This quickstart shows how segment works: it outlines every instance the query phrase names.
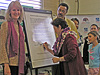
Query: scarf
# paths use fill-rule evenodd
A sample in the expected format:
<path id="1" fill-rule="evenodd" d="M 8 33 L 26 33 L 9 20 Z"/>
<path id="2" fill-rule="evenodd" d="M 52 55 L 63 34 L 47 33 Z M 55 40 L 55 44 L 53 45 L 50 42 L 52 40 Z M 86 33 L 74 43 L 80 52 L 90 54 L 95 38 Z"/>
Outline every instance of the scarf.
<path id="1" fill-rule="evenodd" d="M 14 26 L 14 24 L 11 20 L 9 23 L 8 21 L 8 45 L 9 49 L 8 56 L 10 58 L 15 56 L 18 55 L 18 51 L 19 49 L 19 53 L 18 66 L 19 67 L 18 72 L 19 72 L 18 75 L 20 75 L 20 73 L 24 73 L 24 69 L 25 57 L 25 53 L 24 40 L 24 33 L 23 33 L 21 25 L 20 25 L 18 21 L 19 33 L 19 44 L 18 41 L 18 36 Z"/>
<path id="2" fill-rule="evenodd" d="M 73 35 L 77 38 L 77 34 L 73 31 L 72 32 L 68 26 L 67 28 L 63 29 L 63 30 L 56 40 L 55 44 L 53 46 L 53 50 L 55 55 L 58 55 L 64 42 L 66 37 L 68 34 L 72 34 Z"/>

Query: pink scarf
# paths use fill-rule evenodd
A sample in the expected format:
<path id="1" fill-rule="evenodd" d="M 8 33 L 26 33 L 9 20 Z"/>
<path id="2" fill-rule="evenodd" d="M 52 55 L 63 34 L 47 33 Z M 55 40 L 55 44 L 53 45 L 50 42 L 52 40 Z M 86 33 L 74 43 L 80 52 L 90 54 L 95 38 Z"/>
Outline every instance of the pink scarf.
<path id="1" fill-rule="evenodd" d="M 75 35 L 73 36 L 77 37 L 77 35 L 74 31 L 70 31 L 70 28 L 68 27 L 64 29 L 59 36 L 56 41 L 53 47 L 54 55 L 58 55 L 64 42 L 67 35 L 70 34 Z"/>
<path id="2" fill-rule="evenodd" d="M 19 63 L 18 68 L 19 66 L 19 71 L 18 75 L 20 75 L 20 73 L 24 73 L 24 69 L 25 57 L 25 53 L 24 40 L 24 33 L 23 33 L 21 25 L 18 23 L 19 25 L 18 24 L 19 28 L 19 45 L 18 42 L 18 36 L 16 31 L 14 27 L 14 23 L 11 21 L 9 22 L 8 23 L 8 42 L 9 50 L 8 54 L 9 58 L 16 56 L 18 53 L 18 49 L 19 51 Z"/>

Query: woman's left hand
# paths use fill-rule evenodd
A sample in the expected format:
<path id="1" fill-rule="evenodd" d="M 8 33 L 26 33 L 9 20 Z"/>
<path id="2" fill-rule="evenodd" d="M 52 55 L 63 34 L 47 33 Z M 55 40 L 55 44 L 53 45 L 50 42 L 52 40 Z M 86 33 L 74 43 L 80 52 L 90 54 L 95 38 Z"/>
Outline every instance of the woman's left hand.
<path id="1" fill-rule="evenodd" d="M 4 64 L 4 75 L 11 75 L 9 64 Z"/>
<path id="2" fill-rule="evenodd" d="M 59 57 L 53 57 L 52 59 L 54 64 L 55 63 L 56 63 L 60 61 Z"/>

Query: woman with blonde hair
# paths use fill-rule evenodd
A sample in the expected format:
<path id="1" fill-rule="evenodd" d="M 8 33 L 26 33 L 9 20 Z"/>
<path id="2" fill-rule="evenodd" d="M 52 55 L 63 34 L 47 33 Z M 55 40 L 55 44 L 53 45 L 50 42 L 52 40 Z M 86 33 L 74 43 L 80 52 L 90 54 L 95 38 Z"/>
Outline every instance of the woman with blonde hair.
<path id="1" fill-rule="evenodd" d="M 18 1 L 13 1 L 9 4 L 6 14 L 6 20 L 8 21 L 3 22 L 1 26 L 1 35 L 0 38 L 1 36 L 0 40 L 1 44 L 0 54 L 1 52 L 0 57 L 0 64 L 4 64 L 4 75 L 23 75 L 24 73 L 24 68 L 25 58 L 25 54 L 24 39 L 24 34 L 22 28 L 20 24 L 22 22 L 23 18 L 23 9 L 21 5 Z"/>

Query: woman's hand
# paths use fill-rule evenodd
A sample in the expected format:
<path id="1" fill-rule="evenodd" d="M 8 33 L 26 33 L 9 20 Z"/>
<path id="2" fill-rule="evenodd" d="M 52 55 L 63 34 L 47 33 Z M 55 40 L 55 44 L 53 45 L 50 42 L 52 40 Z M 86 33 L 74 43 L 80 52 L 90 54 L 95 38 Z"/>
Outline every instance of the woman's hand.
<path id="1" fill-rule="evenodd" d="M 52 51 L 48 46 L 48 43 L 46 41 L 44 44 L 43 42 L 43 47 L 53 55 L 54 55 L 53 49 Z"/>
<path id="2" fill-rule="evenodd" d="M 44 45 L 42 46 L 44 46 L 47 51 L 48 49 L 48 43 L 46 42 L 42 44 Z"/>
<path id="3" fill-rule="evenodd" d="M 59 57 L 53 57 L 52 61 L 53 59 L 53 63 L 56 63 L 60 61 Z"/>
<path id="4" fill-rule="evenodd" d="M 64 57 L 53 57 L 52 61 L 53 59 L 53 63 L 61 62 L 65 61 Z"/>
<path id="5" fill-rule="evenodd" d="M 4 75 L 11 75 L 9 64 L 4 64 Z"/>

